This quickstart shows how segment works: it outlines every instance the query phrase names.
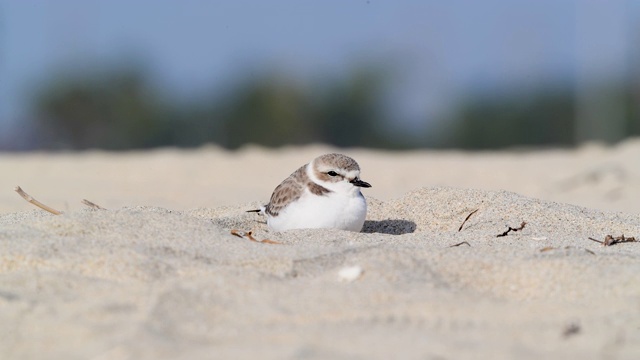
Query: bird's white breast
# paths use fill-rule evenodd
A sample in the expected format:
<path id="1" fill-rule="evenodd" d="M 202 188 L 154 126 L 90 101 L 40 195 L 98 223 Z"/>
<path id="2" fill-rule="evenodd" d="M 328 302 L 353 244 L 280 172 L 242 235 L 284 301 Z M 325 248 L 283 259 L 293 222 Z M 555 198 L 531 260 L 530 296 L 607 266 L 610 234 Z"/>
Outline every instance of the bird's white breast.
<path id="1" fill-rule="evenodd" d="M 267 221 L 269 227 L 276 231 L 282 231 L 290 229 L 313 228 L 334 228 L 359 232 L 361 230 L 365 220 L 367 208 L 366 201 L 359 190 L 346 193 L 332 192 L 325 195 L 317 195 L 305 190 L 303 195 L 284 209 L 281 213 L 274 217 L 268 216 Z"/>

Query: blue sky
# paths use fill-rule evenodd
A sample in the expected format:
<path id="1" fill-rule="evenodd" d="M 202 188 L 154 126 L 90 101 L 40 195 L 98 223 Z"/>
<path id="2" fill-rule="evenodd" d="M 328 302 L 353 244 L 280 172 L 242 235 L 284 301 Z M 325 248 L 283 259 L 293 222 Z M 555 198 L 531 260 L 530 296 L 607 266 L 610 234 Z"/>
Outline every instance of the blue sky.
<path id="1" fill-rule="evenodd" d="M 580 0 L 392 1 L 300 1 L 184 1 L 1 0 L 0 5 L 0 134 L 28 114 L 29 95 L 39 84 L 60 71 L 89 70 L 99 64 L 118 64 L 129 58 L 143 64 L 153 82 L 171 96 L 187 99 L 214 87 L 222 88 L 239 76 L 247 77 L 266 69 L 274 69 L 305 80 L 328 75 L 335 76 L 361 62 L 386 63 L 397 69 L 391 108 L 411 125 L 425 120 L 423 114 L 436 115 L 446 111 L 456 98 L 470 91 L 496 92 L 526 89 L 546 82 L 567 83 L 596 81 L 603 78 L 628 76 L 630 63 L 636 51 L 632 35 L 639 39 L 638 2 L 630 0 Z"/>

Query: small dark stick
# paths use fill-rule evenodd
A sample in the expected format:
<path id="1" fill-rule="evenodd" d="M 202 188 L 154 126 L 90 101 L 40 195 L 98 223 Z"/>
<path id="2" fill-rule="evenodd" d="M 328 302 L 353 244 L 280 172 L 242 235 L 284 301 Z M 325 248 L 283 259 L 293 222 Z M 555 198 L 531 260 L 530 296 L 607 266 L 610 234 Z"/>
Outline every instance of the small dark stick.
<path id="1" fill-rule="evenodd" d="M 600 244 L 604 245 L 604 242 L 593 238 L 592 237 L 588 237 L 589 240 L 600 243 Z"/>
<path id="2" fill-rule="evenodd" d="M 620 236 L 615 238 L 611 235 L 606 235 L 604 241 L 598 240 L 591 237 L 588 237 L 589 240 L 600 243 L 604 246 L 610 246 L 615 245 L 620 243 L 635 242 L 639 242 L 634 238 L 636 237 L 625 237 L 624 234 Z"/>
<path id="3" fill-rule="evenodd" d="M 465 244 L 469 246 L 470 247 L 472 246 L 466 241 L 465 241 L 452 245 L 448 246 L 451 247 L 457 247 Z"/>
<path id="4" fill-rule="evenodd" d="M 84 199 L 80 202 L 83 204 L 95 210 L 106 210 L 106 209 L 86 199 Z"/>
<path id="5" fill-rule="evenodd" d="M 472 215 L 476 213 L 479 209 L 479 208 L 469 213 L 460 226 L 458 230 L 459 233 L 462 229 L 464 225 Z"/>
<path id="6" fill-rule="evenodd" d="M 497 235 L 496 237 L 502 237 L 506 236 L 512 231 L 516 232 L 522 230 L 523 230 L 527 223 L 523 221 L 520 226 L 521 227 L 515 228 L 510 227 L 512 226 L 508 226 L 508 230 L 502 233 Z"/>

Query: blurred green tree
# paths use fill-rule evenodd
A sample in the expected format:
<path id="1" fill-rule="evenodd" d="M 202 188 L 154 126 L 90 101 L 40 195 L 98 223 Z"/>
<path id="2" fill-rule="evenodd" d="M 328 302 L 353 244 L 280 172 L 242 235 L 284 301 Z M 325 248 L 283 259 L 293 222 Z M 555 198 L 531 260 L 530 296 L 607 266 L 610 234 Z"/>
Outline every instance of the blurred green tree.
<path id="1" fill-rule="evenodd" d="M 284 76 L 272 74 L 247 80 L 217 101 L 216 109 L 211 111 L 221 124 L 222 136 L 215 141 L 229 148 L 236 148 L 247 143 L 252 143 L 267 146 L 280 146 L 288 144 L 323 143 L 340 146 L 388 147 L 394 145 L 384 133 L 383 127 L 386 122 L 382 116 L 381 99 L 380 94 L 384 87 L 382 72 L 369 67 L 358 67 L 345 77 L 337 78 L 326 78 L 322 84 L 315 86 L 304 86 Z"/>
<path id="2" fill-rule="evenodd" d="M 469 149 L 492 149 L 516 146 L 566 146 L 574 144 L 575 114 L 575 102 L 573 93 L 570 89 L 555 88 L 551 89 L 542 89 L 534 93 L 510 94 L 498 97 L 476 97 L 462 103 L 451 121 L 451 126 L 449 132 L 448 146 Z"/>
<path id="3" fill-rule="evenodd" d="M 575 89 L 548 84 L 532 91 L 510 93 L 499 96 L 489 96 L 476 95 L 460 103 L 457 110 L 447 122 L 445 145 L 449 147 L 468 149 L 494 149 L 518 146 L 576 146 L 580 140 L 576 134 L 578 117 L 583 115 L 578 110 Z M 640 120 L 636 100 L 639 96 L 633 93 L 633 88 L 625 84 L 613 83 L 615 84 L 601 84 L 596 92 L 600 97 L 593 98 L 596 102 L 603 99 L 610 103 L 619 104 L 616 112 L 623 124 L 621 133 L 612 138 L 598 133 L 592 134 L 592 139 L 613 142 L 622 140 L 627 137 L 640 134 Z M 603 116 L 595 119 L 600 127 L 606 128 L 612 120 Z"/>
<path id="4" fill-rule="evenodd" d="M 118 69 L 102 75 L 97 75 L 66 77 L 58 77 L 38 92 L 35 100 L 36 118 L 41 128 L 48 133 L 49 147 L 81 149 L 98 148 L 114 150 L 136 148 L 147 148 L 166 144 L 171 138 L 169 123 L 163 115 L 166 110 L 159 98 L 146 83 L 140 72 L 135 69 Z"/>
<path id="5" fill-rule="evenodd" d="M 273 147 L 288 144 L 304 144 L 310 142 L 317 141 L 316 135 L 318 130 L 317 115 L 309 95 L 305 89 L 286 78 L 270 75 L 247 80 L 228 93 L 219 98 L 215 107 L 211 112 L 216 121 L 220 122 L 221 135 L 216 142 L 228 148 L 237 148 L 245 144 L 250 143 Z"/>
<path id="6" fill-rule="evenodd" d="M 59 77 L 38 91 L 34 105 L 38 128 L 49 136 L 45 147 L 78 149 L 97 148 L 114 150 L 166 146 L 198 146 L 205 143 L 215 143 L 228 148 L 235 149 L 249 143 L 272 147 L 292 144 L 323 143 L 344 147 L 365 147 L 395 149 L 436 146 L 445 148 L 492 149 L 515 146 L 567 146 L 576 144 L 576 120 L 579 115 L 574 88 L 546 85 L 536 90 L 506 93 L 489 96 L 475 94 L 460 102 L 452 117 L 440 121 L 445 127 L 434 137 L 434 127 L 428 127 L 429 135 L 398 136 L 397 124 L 384 107 L 389 75 L 385 68 L 359 65 L 340 77 L 324 77 L 323 81 L 310 84 L 298 82 L 277 73 L 266 73 L 239 81 L 225 91 L 183 103 L 162 98 L 147 81 L 139 67 L 120 67 L 103 73 Z M 639 92 L 636 86 L 608 84 L 601 93 L 611 98 L 608 103 L 623 104 L 624 136 L 640 134 Z"/>
<path id="7" fill-rule="evenodd" d="M 384 110 L 380 104 L 383 102 L 383 92 L 386 86 L 386 70 L 368 66 L 364 66 L 355 69 L 343 79 L 328 83 L 318 97 L 317 112 L 319 128 L 318 141 L 344 147 L 349 146 L 376 147 L 383 148 L 398 147 L 402 144 L 396 144 L 386 132 L 385 126 L 394 126 L 384 115 Z"/>
<path id="8" fill-rule="evenodd" d="M 92 148 L 115 149 L 145 148 L 159 146 L 196 146 L 206 143 L 215 143 L 234 149 L 248 143 L 274 147 L 289 144 L 300 144 L 318 142 L 341 146 L 388 147 L 394 145 L 384 134 L 385 119 L 381 116 L 380 95 L 383 83 L 378 73 L 368 68 L 358 69 L 345 78 L 331 79 L 319 87 L 304 86 L 279 74 L 265 74 L 242 81 L 225 93 L 188 104 L 177 104 L 162 100 L 146 82 L 140 71 L 135 68 L 118 68 L 103 75 L 90 75 L 57 78 L 39 91 L 35 104 L 38 126 L 50 134 L 48 147 L 82 149 Z"/>

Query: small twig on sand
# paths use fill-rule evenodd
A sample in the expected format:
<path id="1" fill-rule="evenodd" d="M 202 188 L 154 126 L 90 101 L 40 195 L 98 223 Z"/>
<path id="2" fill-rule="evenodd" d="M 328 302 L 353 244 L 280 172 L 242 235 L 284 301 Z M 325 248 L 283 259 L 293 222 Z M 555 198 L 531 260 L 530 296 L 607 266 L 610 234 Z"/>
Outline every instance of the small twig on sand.
<path id="1" fill-rule="evenodd" d="M 600 244 L 604 245 L 604 242 L 600 240 L 595 239 L 591 237 L 588 237 L 589 240 L 600 243 Z"/>
<path id="2" fill-rule="evenodd" d="M 42 209 L 55 215 L 59 215 L 63 213 L 62 212 L 52 208 L 38 201 L 28 194 L 21 189 L 20 186 L 16 186 L 14 190 L 22 197 L 28 202 Z"/>
<path id="3" fill-rule="evenodd" d="M 233 235 L 241 238 L 245 238 L 251 241 L 260 243 L 273 244 L 282 244 L 279 242 L 268 239 L 259 240 L 254 237 L 253 235 L 253 231 L 244 232 L 244 231 L 232 229 L 230 232 Z"/>
<path id="4" fill-rule="evenodd" d="M 83 204 L 95 210 L 106 210 L 106 209 L 86 199 L 84 199 L 80 202 Z"/>
<path id="5" fill-rule="evenodd" d="M 512 231 L 516 232 L 522 230 L 523 230 L 527 223 L 523 221 L 520 226 L 521 227 L 515 228 L 510 227 L 512 226 L 508 226 L 508 230 L 502 233 L 497 235 L 496 237 L 502 237 L 506 236 Z"/>
<path id="6" fill-rule="evenodd" d="M 479 209 L 479 208 L 469 213 L 460 226 L 458 230 L 458 232 L 461 231 L 464 225 L 472 215 L 476 213 Z"/>
<path id="7" fill-rule="evenodd" d="M 462 242 L 448 246 L 451 247 L 457 247 L 462 245 L 466 245 L 465 244 L 470 247 L 472 246 L 466 241 L 464 241 Z"/>
<path id="8" fill-rule="evenodd" d="M 639 241 L 634 238 L 636 237 L 626 237 L 623 235 L 614 238 L 614 237 L 610 235 L 606 235 L 604 241 L 598 240 L 591 237 L 588 238 L 588 239 L 601 244 L 604 246 L 610 246 L 621 243 L 633 242 L 637 242 Z"/>
<path id="9" fill-rule="evenodd" d="M 565 326 L 565 327 L 562 332 L 562 337 L 566 339 L 572 336 L 579 334 L 581 330 L 581 326 L 577 323 L 570 323 Z"/>
<path id="10" fill-rule="evenodd" d="M 553 250 L 557 250 L 561 248 L 556 247 L 549 246 L 539 249 L 540 252 L 545 252 Z M 596 255 L 596 253 L 588 249 L 584 248 L 577 248 L 575 249 L 579 249 L 583 250 L 588 253 L 594 255 Z M 565 250 L 569 250 L 575 248 L 573 247 L 569 246 L 565 246 L 564 249 Z"/>

